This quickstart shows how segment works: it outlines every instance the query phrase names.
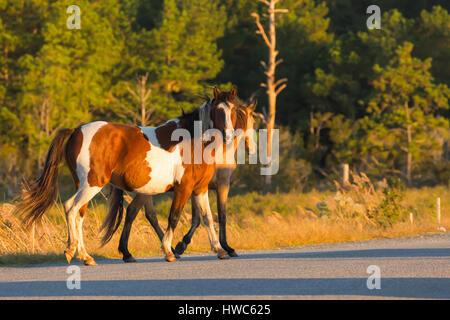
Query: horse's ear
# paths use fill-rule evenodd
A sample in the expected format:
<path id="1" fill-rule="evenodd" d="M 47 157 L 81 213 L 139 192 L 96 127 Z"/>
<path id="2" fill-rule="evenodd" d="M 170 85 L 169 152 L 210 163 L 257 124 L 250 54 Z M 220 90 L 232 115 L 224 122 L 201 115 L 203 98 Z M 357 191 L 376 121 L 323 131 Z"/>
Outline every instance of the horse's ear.
<path id="1" fill-rule="evenodd" d="M 254 112 L 254 111 L 256 108 L 257 104 L 257 100 L 253 100 L 247 108 L 252 112 Z"/>
<path id="2" fill-rule="evenodd" d="M 230 91 L 230 94 L 234 99 L 237 95 L 237 90 L 235 86 L 234 85 Z"/>
<path id="3" fill-rule="evenodd" d="M 214 94 L 214 99 L 215 97 L 216 101 L 221 93 L 221 90 L 215 86 L 213 90 Z"/>

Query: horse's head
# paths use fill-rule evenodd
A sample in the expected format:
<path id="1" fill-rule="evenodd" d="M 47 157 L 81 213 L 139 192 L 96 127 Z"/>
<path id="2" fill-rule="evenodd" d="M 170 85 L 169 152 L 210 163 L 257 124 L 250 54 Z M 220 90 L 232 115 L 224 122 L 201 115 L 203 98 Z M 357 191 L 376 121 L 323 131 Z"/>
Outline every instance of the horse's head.
<path id="1" fill-rule="evenodd" d="M 216 87 L 214 87 L 214 98 L 211 105 L 210 119 L 213 127 L 221 132 L 223 137 L 223 142 L 228 145 L 233 141 L 234 135 L 234 130 L 236 123 L 236 111 L 238 104 L 237 99 L 237 91 L 234 87 L 228 92 L 222 91 Z"/>
<path id="2" fill-rule="evenodd" d="M 257 149 L 257 145 L 255 140 L 253 127 L 255 122 L 253 114 L 257 104 L 257 102 L 253 100 L 248 106 L 242 105 L 239 106 L 237 114 L 238 118 L 236 126 L 236 129 L 240 129 L 245 138 L 245 145 L 250 154 L 256 153 Z"/>

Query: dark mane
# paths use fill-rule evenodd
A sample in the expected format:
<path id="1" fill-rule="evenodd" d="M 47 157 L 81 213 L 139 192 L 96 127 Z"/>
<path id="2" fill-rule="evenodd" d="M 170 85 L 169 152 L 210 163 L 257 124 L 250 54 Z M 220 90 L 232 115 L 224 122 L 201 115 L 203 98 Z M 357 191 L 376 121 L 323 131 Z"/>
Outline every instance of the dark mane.
<path id="1" fill-rule="evenodd" d="M 194 137 L 194 125 L 195 121 L 202 121 L 200 112 L 201 108 L 205 105 L 201 105 L 203 106 L 197 108 L 190 112 L 186 113 L 183 112 L 182 115 L 177 118 L 180 121 L 181 127 L 189 131 L 191 137 Z M 208 97 L 208 99 L 205 103 L 210 105 L 212 104 L 214 99 L 209 99 Z"/>
<path id="2" fill-rule="evenodd" d="M 177 118 L 178 120 L 183 121 L 190 121 L 188 122 L 194 121 L 198 121 L 199 119 L 199 108 L 196 109 L 188 113 L 186 113 L 183 111 L 182 115 Z"/>
<path id="3" fill-rule="evenodd" d="M 194 122 L 200 120 L 199 117 L 199 110 L 198 108 L 188 113 L 184 113 L 178 118 L 183 128 L 188 130 L 192 138 L 193 136 L 194 138 Z"/>
<path id="4" fill-rule="evenodd" d="M 236 110 L 237 121 L 236 122 L 236 129 L 244 129 L 245 131 L 247 124 L 247 114 L 244 110 L 242 105 L 239 105 L 237 109 Z"/>

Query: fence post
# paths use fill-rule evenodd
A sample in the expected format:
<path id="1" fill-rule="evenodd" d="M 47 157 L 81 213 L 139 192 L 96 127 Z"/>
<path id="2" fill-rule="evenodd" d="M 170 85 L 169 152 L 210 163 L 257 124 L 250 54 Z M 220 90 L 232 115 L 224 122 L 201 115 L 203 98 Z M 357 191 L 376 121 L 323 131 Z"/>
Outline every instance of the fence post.
<path id="1" fill-rule="evenodd" d="M 437 219 L 438 227 L 440 226 L 441 220 L 441 212 L 440 207 L 441 209 L 440 202 L 440 197 L 437 197 L 436 202 L 436 209 Z"/>
<path id="2" fill-rule="evenodd" d="M 342 183 L 343 185 L 347 185 L 349 182 L 349 166 L 347 163 L 342 165 Z"/>

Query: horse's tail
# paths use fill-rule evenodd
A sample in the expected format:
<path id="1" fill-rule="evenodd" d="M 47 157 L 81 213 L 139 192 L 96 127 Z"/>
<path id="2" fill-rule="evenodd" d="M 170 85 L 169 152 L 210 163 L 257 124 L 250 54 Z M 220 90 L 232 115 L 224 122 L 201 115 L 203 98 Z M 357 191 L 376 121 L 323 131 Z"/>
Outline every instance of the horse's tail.
<path id="1" fill-rule="evenodd" d="M 123 190 L 113 187 L 108 201 L 108 212 L 104 221 L 102 225 L 101 229 L 105 231 L 101 241 L 103 246 L 110 241 L 115 232 L 118 228 L 122 220 L 123 214 L 123 201 L 124 199 L 123 194 Z"/>
<path id="2" fill-rule="evenodd" d="M 58 169 L 64 153 L 64 145 L 67 138 L 71 136 L 75 129 L 65 128 L 59 130 L 51 143 L 46 159 L 43 172 L 39 178 L 31 184 L 24 183 L 25 188 L 22 194 L 22 200 L 17 206 L 15 211 L 23 217 L 23 222 L 28 228 L 34 223 L 39 222 L 42 217 L 51 206 L 56 199 L 58 191 Z"/>

